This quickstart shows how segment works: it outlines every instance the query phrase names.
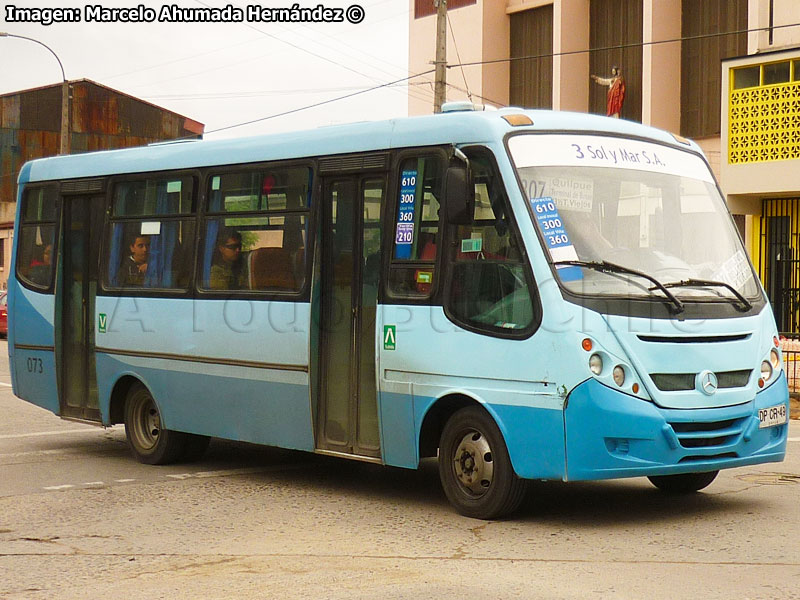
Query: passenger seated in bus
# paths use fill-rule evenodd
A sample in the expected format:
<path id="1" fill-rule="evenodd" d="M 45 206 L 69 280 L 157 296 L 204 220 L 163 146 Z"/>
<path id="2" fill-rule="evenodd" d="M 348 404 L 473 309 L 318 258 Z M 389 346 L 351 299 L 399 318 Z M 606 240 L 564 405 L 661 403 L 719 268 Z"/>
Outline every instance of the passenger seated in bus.
<path id="1" fill-rule="evenodd" d="M 217 237 L 217 244 L 210 271 L 209 289 L 218 290 L 239 290 L 248 288 L 248 280 L 246 264 L 242 256 L 242 237 L 240 232 L 230 229 L 223 229 Z"/>
<path id="2" fill-rule="evenodd" d="M 123 262 L 117 274 L 117 282 L 119 286 L 143 286 L 148 264 L 149 256 L 150 240 L 149 236 L 136 236 L 130 246 L 130 255 Z"/>
<path id="3" fill-rule="evenodd" d="M 41 254 L 31 262 L 30 267 L 29 279 L 33 282 L 40 285 L 49 285 L 50 279 L 52 256 L 52 244 L 46 244 L 45 246 L 36 248 Z"/>

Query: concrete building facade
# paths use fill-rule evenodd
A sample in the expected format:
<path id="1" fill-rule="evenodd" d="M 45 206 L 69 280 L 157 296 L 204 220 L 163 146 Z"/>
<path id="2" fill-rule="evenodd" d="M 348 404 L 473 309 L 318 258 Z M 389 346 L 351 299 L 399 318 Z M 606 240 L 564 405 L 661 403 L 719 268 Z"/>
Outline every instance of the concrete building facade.
<path id="1" fill-rule="evenodd" d="M 470 99 L 474 102 L 605 114 L 606 88 L 591 81 L 590 74 L 609 77 L 612 66 L 621 67 L 627 88 L 622 117 L 693 138 L 705 151 L 774 307 L 780 330 L 791 333 L 800 333 L 800 73 L 800 3 L 793 0 L 535 0 L 449 0 L 447 64 L 463 63 L 464 67 L 448 68 L 447 101 Z M 435 55 L 436 15 L 426 8 L 434 0 L 410 0 L 409 74 L 427 71 Z M 432 104 L 417 93 L 409 96 L 409 114 L 431 113 Z"/>

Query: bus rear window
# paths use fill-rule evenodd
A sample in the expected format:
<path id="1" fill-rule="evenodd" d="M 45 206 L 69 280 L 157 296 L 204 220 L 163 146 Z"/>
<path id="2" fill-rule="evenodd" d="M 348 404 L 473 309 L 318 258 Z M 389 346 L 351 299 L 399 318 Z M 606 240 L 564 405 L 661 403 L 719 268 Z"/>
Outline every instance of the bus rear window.
<path id="1" fill-rule="evenodd" d="M 51 287 L 53 276 L 53 254 L 55 234 L 56 202 L 56 189 L 52 187 L 26 189 L 22 201 L 20 235 L 18 246 L 17 278 L 29 285 L 43 290 Z"/>

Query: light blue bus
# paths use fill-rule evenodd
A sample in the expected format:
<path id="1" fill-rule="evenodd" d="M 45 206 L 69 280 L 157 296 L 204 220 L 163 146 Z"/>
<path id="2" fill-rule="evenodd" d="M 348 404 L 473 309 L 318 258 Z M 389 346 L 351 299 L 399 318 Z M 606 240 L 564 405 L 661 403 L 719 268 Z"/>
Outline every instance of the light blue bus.
<path id="1" fill-rule="evenodd" d="M 514 512 L 523 498 L 526 480 L 588 480 L 645 476 L 667 492 L 692 492 L 707 486 L 721 469 L 783 460 L 787 441 L 788 392 L 773 315 L 707 162 L 694 142 L 631 122 L 580 114 L 513 109 L 485 112 L 454 104 L 443 114 L 244 139 L 185 142 L 32 161 L 21 170 L 9 302 L 9 348 L 14 394 L 65 418 L 125 425 L 129 446 L 141 462 L 157 464 L 200 457 L 213 436 L 415 469 L 423 458 L 438 456 L 442 487 L 456 510 L 471 517 L 494 518 Z"/>

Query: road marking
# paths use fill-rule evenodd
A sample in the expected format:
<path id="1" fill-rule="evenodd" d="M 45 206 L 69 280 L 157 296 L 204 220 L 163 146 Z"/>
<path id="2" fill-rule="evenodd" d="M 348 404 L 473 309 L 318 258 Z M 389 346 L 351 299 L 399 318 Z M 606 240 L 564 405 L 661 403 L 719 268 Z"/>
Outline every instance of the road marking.
<path id="1" fill-rule="evenodd" d="M 181 480 L 196 478 L 211 478 L 235 475 L 259 473 L 269 470 L 263 467 L 256 467 L 254 468 L 246 468 L 223 470 L 199 472 L 193 473 L 173 474 L 165 475 L 169 478 Z"/>
<path id="2" fill-rule="evenodd" d="M 3 382 L 0 382 L 0 386 L 9 387 L 13 387 L 12 384 L 7 383 Z"/>
<path id="3" fill-rule="evenodd" d="M 115 482 L 118 483 L 127 483 L 136 481 L 136 479 L 134 478 L 129 478 L 125 479 L 116 479 Z"/>
<path id="4" fill-rule="evenodd" d="M 794 437 L 792 438 L 787 438 L 787 441 L 792 442 L 796 442 L 800 441 L 800 437 Z"/>
<path id="5" fill-rule="evenodd" d="M 105 482 L 101 481 L 96 481 L 92 482 L 87 482 L 82 485 L 86 486 L 104 486 L 105 484 Z"/>
<path id="6" fill-rule="evenodd" d="M 81 429 L 69 429 L 52 431 L 38 432 L 19 434 L 10 434 L 0 435 L 0 440 L 7 439 L 19 439 L 33 437 L 55 436 L 65 434 L 88 433 L 96 433 L 99 429 L 95 427 L 88 427 Z"/>
<path id="7" fill-rule="evenodd" d="M 44 489 L 50 491 L 54 491 L 73 488 L 76 486 L 69 484 L 64 484 L 66 485 L 52 486 L 47 486 L 42 489 Z"/>

